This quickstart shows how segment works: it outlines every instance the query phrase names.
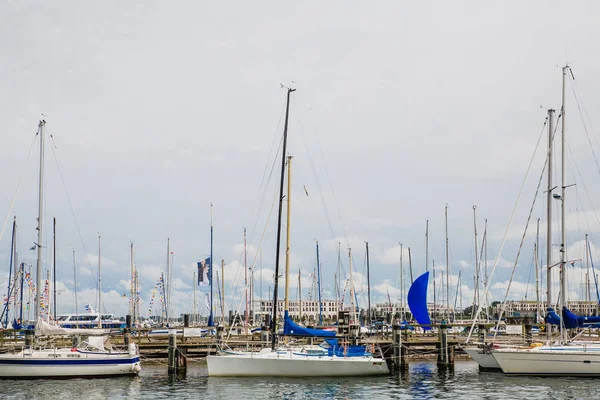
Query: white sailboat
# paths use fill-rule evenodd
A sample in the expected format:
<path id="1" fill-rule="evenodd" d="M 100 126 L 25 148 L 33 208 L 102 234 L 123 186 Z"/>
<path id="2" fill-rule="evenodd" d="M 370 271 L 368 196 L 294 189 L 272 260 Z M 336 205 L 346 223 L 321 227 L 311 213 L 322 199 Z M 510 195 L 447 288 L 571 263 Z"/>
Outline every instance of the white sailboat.
<path id="1" fill-rule="evenodd" d="M 563 78 L 561 118 L 562 116 L 562 172 L 561 195 L 553 195 L 553 197 L 561 201 L 561 224 L 562 232 L 560 254 L 560 274 L 561 292 L 560 299 L 562 314 L 560 321 L 560 342 L 556 345 L 549 345 L 525 349 L 493 349 L 492 354 L 505 374 L 546 376 L 550 375 L 573 376 L 600 376 L 600 343 L 577 343 L 569 341 L 566 323 L 567 316 L 566 305 L 566 240 L 565 217 L 565 190 L 567 186 L 565 182 L 565 86 L 567 73 L 570 69 L 568 65 L 562 68 Z M 548 304 L 551 304 L 550 290 L 551 286 L 550 275 L 550 270 L 548 270 Z M 548 269 L 553 266 L 548 257 Z M 550 233 L 548 239 L 550 244 Z"/>
<path id="2" fill-rule="evenodd" d="M 281 235 L 282 204 L 286 159 L 286 150 L 290 95 L 295 89 L 288 88 L 283 142 L 278 221 L 276 258 L 274 280 L 273 313 L 271 324 L 272 346 L 257 352 L 222 352 L 218 356 L 207 356 L 208 376 L 269 376 L 292 377 L 318 377 L 384 375 L 389 373 L 388 366 L 384 359 L 373 355 L 373 351 L 367 352 L 363 346 L 337 346 L 337 339 L 331 338 L 321 346 L 310 345 L 304 346 L 295 346 L 289 345 L 276 347 L 277 302 L 279 270 L 279 251 Z M 286 275 L 284 309 L 284 334 L 291 334 L 316 337 L 334 337 L 336 333 L 300 327 L 293 323 L 288 314 L 288 301 L 290 230 L 289 217 L 290 213 L 291 189 L 290 182 L 292 157 L 287 156 L 288 174 L 288 187 L 287 200 L 288 214 L 286 256 Z"/>
<path id="3" fill-rule="evenodd" d="M 42 120 L 39 124 L 37 133 L 40 137 L 40 155 L 38 221 L 37 255 L 35 319 L 35 338 L 37 343 L 30 347 L 23 346 L 20 350 L 0 355 L 0 378 L 23 378 L 28 379 L 47 378 L 101 377 L 137 374 L 141 369 L 138 351 L 133 342 L 125 351 L 115 351 L 105 348 L 105 336 L 89 336 L 84 342 L 73 347 L 63 348 L 46 347 L 40 342 L 41 337 L 60 335 L 90 335 L 90 329 L 66 329 L 51 325 L 45 321 L 40 315 L 42 296 L 42 271 L 43 203 L 44 134 L 46 121 Z M 99 330 L 97 334 L 101 334 L 105 331 Z"/>

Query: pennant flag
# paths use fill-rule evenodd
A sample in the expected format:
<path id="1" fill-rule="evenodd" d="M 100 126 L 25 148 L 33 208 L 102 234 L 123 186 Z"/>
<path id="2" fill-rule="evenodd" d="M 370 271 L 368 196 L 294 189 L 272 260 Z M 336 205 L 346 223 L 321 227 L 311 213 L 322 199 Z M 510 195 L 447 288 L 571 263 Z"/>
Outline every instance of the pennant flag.
<path id="1" fill-rule="evenodd" d="M 209 257 L 204 260 L 197 263 L 198 269 L 198 285 L 209 285 L 211 284 L 210 279 L 210 275 L 211 261 L 210 257 Z"/>
<path id="2" fill-rule="evenodd" d="M 205 298 L 205 302 L 207 309 L 211 310 L 210 309 L 210 304 L 209 297 L 209 293 L 206 293 Z"/>

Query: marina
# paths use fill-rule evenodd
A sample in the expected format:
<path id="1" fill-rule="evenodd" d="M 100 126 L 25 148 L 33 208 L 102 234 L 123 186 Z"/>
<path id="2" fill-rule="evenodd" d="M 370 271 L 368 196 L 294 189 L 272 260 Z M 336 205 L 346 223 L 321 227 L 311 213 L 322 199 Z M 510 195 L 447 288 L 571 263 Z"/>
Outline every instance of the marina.
<path id="1" fill-rule="evenodd" d="M 541 399 L 594 398 L 600 377 L 600 167 L 600 76 L 598 69 L 600 3 L 482 2 L 277 4 L 170 2 L 66 2 L 43 4 L 28 0 L 0 3 L 0 52 L 6 56 L 0 67 L 0 185 L 0 398 L 14 399 L 305 399 L 447 398 L 452 399 Z"/>

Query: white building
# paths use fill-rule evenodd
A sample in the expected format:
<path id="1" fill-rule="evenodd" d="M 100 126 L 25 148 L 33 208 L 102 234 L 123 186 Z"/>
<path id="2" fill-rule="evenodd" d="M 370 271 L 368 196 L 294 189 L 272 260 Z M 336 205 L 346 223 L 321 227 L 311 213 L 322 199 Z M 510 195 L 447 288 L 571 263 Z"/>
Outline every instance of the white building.
<path id="1" fill-rule="evenodd" d="M 320 310 L 319 301 L 302 301 L 302 316 L 303 320 L 318 321 Z M 272 309 L 273 301 L 269 300 L 263 301 L 255 300 L 252 305 L 252 310 L 256 320 L 264 320 L 265 315 L 272 315 Z M 322 300 L 322 311 L 323 319 L 333 319 L 337 320 L 340 302 L 335 300 Z M 297 300 L 288 301 L 289 313 L 292 318 L 298 318 L 300 314 L 300 302 Z M 278 300 L 278 314 L 283 317 L 284 304 L 284 300 Z"/>

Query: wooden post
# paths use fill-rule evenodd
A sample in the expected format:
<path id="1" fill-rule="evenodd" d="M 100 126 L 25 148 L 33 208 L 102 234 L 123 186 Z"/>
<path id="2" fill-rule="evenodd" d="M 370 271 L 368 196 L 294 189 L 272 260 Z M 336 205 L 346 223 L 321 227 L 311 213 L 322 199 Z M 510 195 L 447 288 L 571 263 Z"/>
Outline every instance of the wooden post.
<path id="1" fill-rule="evenodd" d="M 177 371 L 177 364 L 176 355 L 177 351 L 176 336 L 176 330 L 170 330 L 169 333 L 168 356 L 168 374 L 175 374 Z"/>
<path id="2" fill-rule="evenodd" d="M 486 335 L 487 331 L 486 326 L 485 324 L 479 324 L 478 327 L 478 333 L 479 341 L 483 344 L 485 344 Z"/>
<path id="3" fill-rule="evenodd" d="M 405 337 L 401 339 L 400 348 L 400 354 L 401 358 L 400 363 L 400 368 L 403 370 L 408 370 L 409 366 L 408 353 L 408 349 L 406 345 L 402 346 L 402 341 L 403 339 L 405 343 L 408 342 L 408 327 L 405 327 L 404 331 L 403 332 L 401 331 L 404 336 Z"/>
<path id="4" fill-rule="evenodd" d="M 529 321 L 525 324 L 524 325 L 524 332 L 525 338 L 527 345 L 531 345 L 532 343 L 532 326 L 529 322 Z"/>
<path id="5" fill-rule="evenodd" d="M 127 316 L 126 314 L 126 326 L 123 332 L 124 338 L 123 337 L 124 343 L 124 345 L 128 348 L 130 341 L 131 336 L 132 316 L 128 314 Z"/>
<path id="6" fill-rule="evenodd" d="M 437 360 L 437 364 L 438 368 L 444 369 L 450 366 L 449 359 L 450 361 L 449 354 L 447 336 L 448 331 L 448 327 L 446 324 L 445 318 L 439 328 L 439 336 L 440 340 L 439 345 L 439 351 Z"/>
<path id="7" fill-rule="evenodd" d="M 399 369 L 401 365 L 400 359 L 401 357 L 401 335 L 400 326 L 396 324 L 392 326 L 392 341 L 393 353 L 392 362 L 394 369 Z"/>

